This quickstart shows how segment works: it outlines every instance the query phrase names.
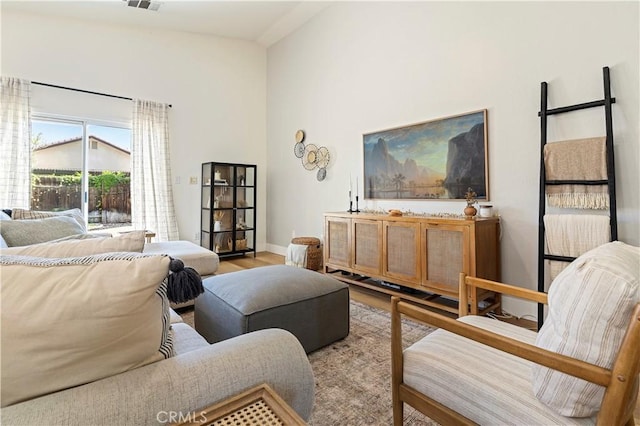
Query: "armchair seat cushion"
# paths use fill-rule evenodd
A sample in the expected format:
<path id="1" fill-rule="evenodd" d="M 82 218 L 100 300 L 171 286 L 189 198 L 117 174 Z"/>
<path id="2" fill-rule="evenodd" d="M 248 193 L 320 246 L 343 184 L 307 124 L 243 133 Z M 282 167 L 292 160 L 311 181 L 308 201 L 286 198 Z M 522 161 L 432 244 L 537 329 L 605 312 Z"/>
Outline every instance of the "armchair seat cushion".
<path id="1" fill-rule="evenodd" d="M 403 377 L 404 383 L 430 398 L 452 409 L 479 424 L 544 424 L 589 425 L 595 424 L 595 417 L 585 418 L 569 418 L 562 416 L 551 410 L 538 400 L 534 394 L 531 385 L 531 374 L 533 363 L 443 330 L 439 329 L 412 345 L 404 351 L 404 364 Z M 466 316 L 458 320 L 529 344 L 535 344 L 537 333 L 514 325 L 484 317 L 474 316 Z"/>

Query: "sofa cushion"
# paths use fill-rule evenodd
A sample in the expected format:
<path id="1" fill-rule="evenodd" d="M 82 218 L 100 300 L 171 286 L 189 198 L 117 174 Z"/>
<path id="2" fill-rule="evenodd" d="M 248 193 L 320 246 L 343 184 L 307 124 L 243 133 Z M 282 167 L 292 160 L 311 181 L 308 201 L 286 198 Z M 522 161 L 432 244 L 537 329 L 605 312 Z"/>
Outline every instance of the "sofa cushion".
<path id="1" fill-rule="evenodd" d="M 610 369 L 624 337 L 633 308 L 639 300 L 640 248 L 630 246 L 620 242 L 612 242 L 600 246 L 583 254 L 562 271 L 552 283 L 548 294 L 549 314 L 537 337 L 536 344 L 540 347 Z M 578 417 L 588 417 L 599 411 L 604 392 L 602 387 L 536 364 L 533 368 L 533 389 L 537 397 L 552 409 L 565 416 Z"/>
<path id="2" fill-rule="evenodd" d="M 0 221 L 0 233 L 9 247 L 30 245 L 45 242 L 72 235 L 83 233 L 84 229 L 78 223 L 75 219 L 67 216 L 60 216 L 41 219 L 27 220 L 10 220 Z"/>
<path id="3" fill-rule="evenodd" d="M 166 254 L 174 258 L 177 258 L 183 261 L 185 266 L 193 268 L 202 276 L 212 275 L 217 271 L 219 264 L 219 258 L 217 254 L 198 245 L 188 241 L 170 241 L 166 242 L 146 243 L 142 252 L 149 254 Z"/>
<path id="4" fill-rule="evenodd" d="M 412 345 L 404 351 L 403 379 L 404 383 L 445 406 L 453 408 L 460 414 L 481 425 L 595 425 L 595 418 L 573 419 L 564 417 L 548 408 L 534 396 L 531 386 L 531 369 L 534 363 L 442 329 L 438 329 Z M 481 316 L 470 315 L 459 318 L 458 321 L 529 344 L 535 344 L 536 333 L 515 325 Z"/>
<path id="5" fill-rule="evenodd" d="M 1 405 L 5 406 L 53 392 L 93 381 L 139 367 L 172 356 L 173 352 L 166 287 L 170 259 L 166 256 L 152 256 L 134 253 L 109 253 L 92 256 L 57 259 L 0 255 L 2 271 L 1 354 Z"/>
<path id="6" fill-rule="evenodd" d="M 174 331 L 174 351 L 176 356 L 205 347 L 210 346 L 203 336 L 197 333 L 194 329 L 184 322 L 179 322 L 171 324 Z"/>
<path id="7" fill-rule="evenodd" d="M 15 220 L 24 220 L 41 219 L 60 216 L 66 216 L 74 218 L 83 229 L 83 233 L 87 231 L 83 213 L 80 209 L 76 208 L 63 211 L 43 211 L 29 210 L 18 208 L 12 209 L 12 218 Z"/>
<path id="8" fill-rule="evenodd" d="M 96 254 L 114 252 L 142 252 L 145 241 L 145 230 L 140 230 L 122 234 L 115 237 L 96 237 L 75 239 L 64 239 L 26 246 L 13 247 L 2 250 L 2 254 L 11 255 L 17 255 L 54 258 L 85 256 Z M 81 236 L 91 234 L 79 234 Z"/>

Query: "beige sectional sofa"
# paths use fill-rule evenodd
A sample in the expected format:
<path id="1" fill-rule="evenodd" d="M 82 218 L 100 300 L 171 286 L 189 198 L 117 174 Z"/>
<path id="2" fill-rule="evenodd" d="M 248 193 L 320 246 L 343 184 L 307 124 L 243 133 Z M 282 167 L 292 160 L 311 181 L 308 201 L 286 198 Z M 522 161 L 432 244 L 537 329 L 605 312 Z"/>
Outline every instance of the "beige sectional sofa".
<path id="1" fill-rule="evenodd" d="M 175 356 L 167 359 L 96 381 L 2 408 L 0 415 L 0 423 L 7 425 L 32 425 L 36 424 L 57 425 L 151 425 L 168 423 L 170 419 L 196 417 L 203 408 L 266 382 L 304 419 L 308 419 L 312 410 L 314 398 L 314 378 L 309 362 L 301 345 L 293 335 L 286 331 L 278 329 L 262 330 L 210 345 L 188 325 L 175 318 L 173 323 Z"/>
<path id="2" fill-rule="evenodd" d="M 168 423 L 177 418 L 198 418 L 199 410 L 263 383 L 269 384 L 304 420 L 310 416 L 314 399 L 314 379 L 310 364 L 298 339 L 287 331 L 276 329 L 261 330 L 211 345 L 170 308 L 167 289 L 181 281 L 175 278 L 174 264 L 161 245 L 151 245 L 145 253 L 144 231 L 135 231 L 120 236 L 92 238 L 80 235 L 70 239 L 0 249 L 1 351 L 0 424 L 94 425 L 105 424 L 139 425 Z M 33 226 L 46 230 L 57 220 L 33 219 Z M 2 236 L 16 237 L 15 226 L 4 227 L 0 224 Z M 57 218 L 72 228 L 68 218 Z"/>

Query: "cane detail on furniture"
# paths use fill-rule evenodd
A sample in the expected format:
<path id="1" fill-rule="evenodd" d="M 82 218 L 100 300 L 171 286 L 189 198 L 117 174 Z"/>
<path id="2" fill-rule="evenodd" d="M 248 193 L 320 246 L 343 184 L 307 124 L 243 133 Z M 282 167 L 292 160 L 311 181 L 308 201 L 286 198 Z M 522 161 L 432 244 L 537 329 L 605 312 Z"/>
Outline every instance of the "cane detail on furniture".
<path id="1" fill-rule="evenodd" d="M 500 218 L 477 218 L 471 219 L 413 216 L 394 217 L 378 214 L 325 213 L 325 229 L 324 260 L 326 272 L 345 272 L 334 274 L 337 278 L 349 283 L 370 288 L 453 313 L 458 313 L 457 303 L 453 302 L 458 300 L 458 274 L 462 272 L 493 280 L 500 280 Z M 470 295 L 469 302 L 473 313 L 499 310 L 501 302 L 500 296 L 490 291 L 481 290 Z M 380 286 L 370 279 L 383 281 L 393 286 Z M 417 291 L 412 293 L 400 292 L 401 286 Z"/>
<path id="2" fill-rule="evenodd" d="M 593 258 L 577 267 L 577 285 L 570 290 L 574 295 L 567 298 L 561 291 L 555 295 L 543 293 L 460 274 L 460 289 L 462 296 L 477 287 L 538 303 L 549 304 L 550 311 L 556 307 L 556 316 L 550 315 L 539 333 L 485 317 L 469 315 L 464 306 L 458 321 L 402 301 L 396 297 L 392 298 L 392 394 L 395 426 L 403 423 L 403 403 L 407 403 L 440 424 L 459 425 L 501 423 L 524 424 L 563 424 L 634 425 L 633 412 L 637 397 L 640 349 L 640 304 L 638 300 L 638 272 L 628 270 L 637 269 L 638 251 L 632 267 L 620 273 L 602 263 L 593 268 Z M 440 328 L 403 351 L 401 319 L 403 315 Z M 601 301 L 593 289 L 611 281 L 617 281 L 615 295 L 602 310 L 598 308 Z M 605 278 L 596 283 L 586 284 L 588 296 L 582 294 L 581 287 L 595 274 Z M 548 345 L 550 335 L 558 339 L 558 346 Z M 625 279 L 623 291 L 618 284 Z M 563 285 L 571 278 L 565 275 Z"/>
<path id="3" fill-rule="evenodd" d="M 304 425 L 308 424 L 267 384 L 263 384 L 202 410 L 197 410 L 183 422 L 177 423 L 178 426 L 184 426 L 233 425 L 237 426 L 246 425 Z"/>
<path id="4" fill-rule="evenodd" d="M 243 254 L 251 251 L 256 256 L 256 165 L 208 162 L 202 164 L 201 195 L 201 246 L 217 253 L 221 257 Z"/>

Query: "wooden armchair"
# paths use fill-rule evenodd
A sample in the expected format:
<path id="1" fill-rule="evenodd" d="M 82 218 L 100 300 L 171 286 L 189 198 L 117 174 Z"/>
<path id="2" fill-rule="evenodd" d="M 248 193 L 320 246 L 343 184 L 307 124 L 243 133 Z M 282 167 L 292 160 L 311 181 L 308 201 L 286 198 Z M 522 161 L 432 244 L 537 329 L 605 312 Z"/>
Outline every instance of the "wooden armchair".
<path id="1" fill-rule="evenodd" d="M 634 425 L 633 412 L 636 403 L 640 365 L 640 304 L 638 300 L 638 270 L 626 281 L 635 282 L 630 294 L 635 290 L 635 298 L 625 312 L 627 327 L 620 334 L 622 342 L 609 369 L 543 348 L 537 343 L 538 333 L 510 324 L 485 317 L 467 315 L 467 306 L 461 304 L 460 318 L 455 320 L 403 301 L 396 297 L 392 298 L 392 390 L 394 426 L 403 424 L 403 402 L 408 404 L 437 422 L 448 425 L 491 424 L 563 424 Z M 547 367 L 557 375 L 556 371 L 602 386 L 605 391 L 596 413 L 586 417 L 567 417 L 539 400 L 532 386 L 533 369 Z M 483 289 L 540 303 L 547 303 L 547 294 L 486 280 L 460 275 L 460 300 L 466 300 L 470 291 Z M 440 328 L 403 351 L 401 321 L 402 314 Z M 552 317 L 551 306 L 547 322 L 558 320 Z M 640 255 L 634 262 L 640 263 Z M 574 381 L 570 376 L 560 375 Z"/>

